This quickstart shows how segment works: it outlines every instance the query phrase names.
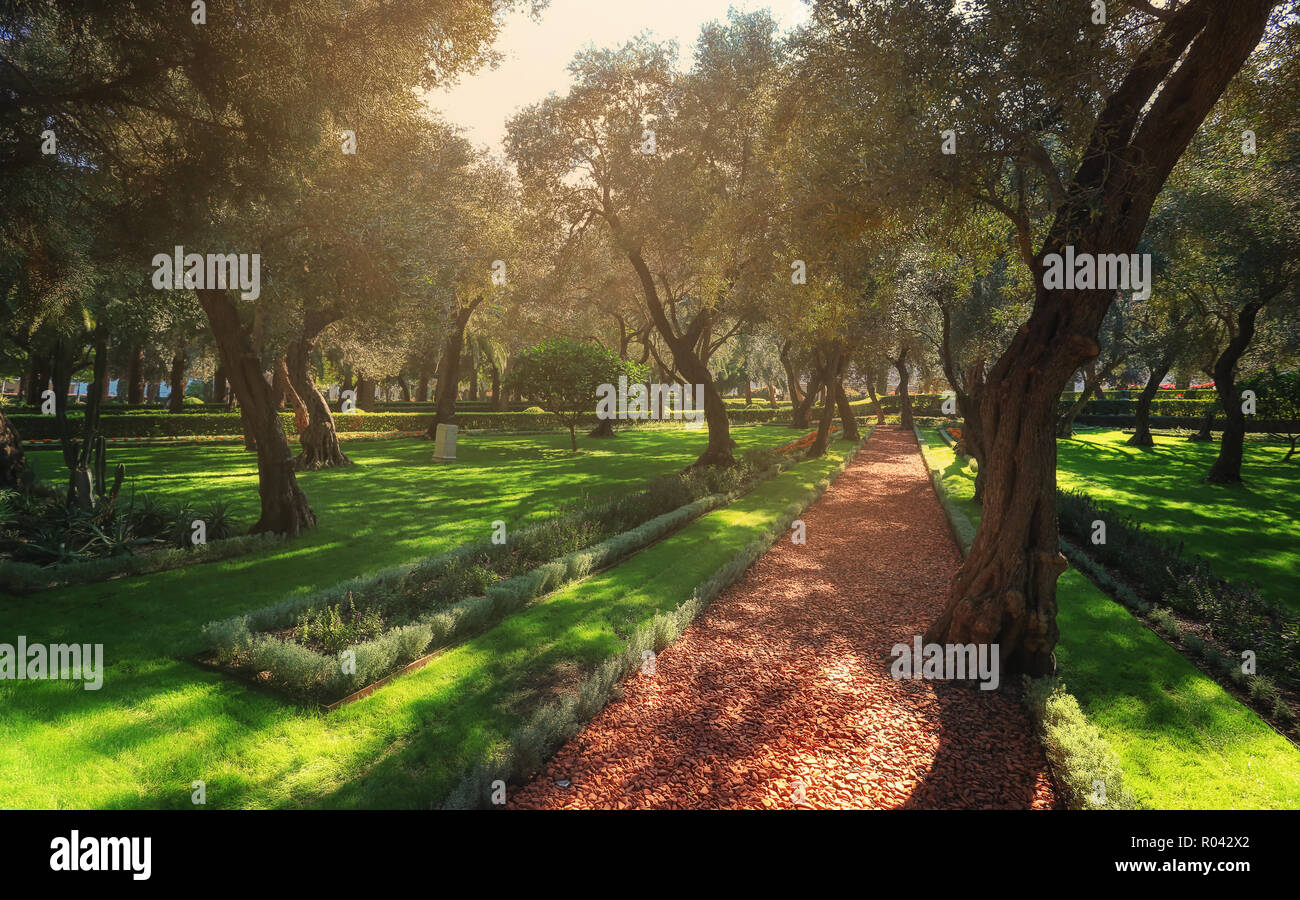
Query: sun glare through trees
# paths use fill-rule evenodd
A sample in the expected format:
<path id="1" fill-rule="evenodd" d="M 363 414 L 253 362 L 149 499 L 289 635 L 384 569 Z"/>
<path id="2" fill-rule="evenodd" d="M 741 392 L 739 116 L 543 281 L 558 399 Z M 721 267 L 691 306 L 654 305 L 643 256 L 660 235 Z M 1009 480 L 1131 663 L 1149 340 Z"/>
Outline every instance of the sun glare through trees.
<path id="1" fill-rule="evenodd" d="M 0 851 L 57 880 L 78 871 L 125 883 L 182 879 L 193 846 L 283 866 L 317 858 L 335 823 L 194 819 L 200 809 L 402 809 L 425 818 L 372 821 L 365 833 L 398 833 L 371 861 L 420 859 L 432 827 L 465 862 L 505 843 L 613 838 L 583 816 L 459 818 L 452 810 L 697 810 L 789 810 L 943 810 L 929 833 L 996 827 L 1059 879 L 1048 847 L 1071 846 L 1071 876 L 1150 871 L 1233 875 L 1283 861 L 1250 811 L 1300 809 L 1300 12 L 1298 0 L 231 0 L 35 1 L 0 5 L 0 808 L 7 809 Z M 913 826 L 875 815 L 851 829 L 898 863 L 925 864 Z M 306 868 L 333 887 L 342 858 Z"/>

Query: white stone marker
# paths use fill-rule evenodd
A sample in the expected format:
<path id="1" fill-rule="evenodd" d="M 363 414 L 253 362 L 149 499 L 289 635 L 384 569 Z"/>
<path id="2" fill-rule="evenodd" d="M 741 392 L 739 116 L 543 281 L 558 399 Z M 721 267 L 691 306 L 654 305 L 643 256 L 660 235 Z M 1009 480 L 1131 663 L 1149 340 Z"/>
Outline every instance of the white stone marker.
<path id="1" fill-rule="evenodd" d="M 439 424 L 436 429 L 434 462 L 445 462 L 456 461 L 456 443 L 458 426 L 454 424 Z"/>

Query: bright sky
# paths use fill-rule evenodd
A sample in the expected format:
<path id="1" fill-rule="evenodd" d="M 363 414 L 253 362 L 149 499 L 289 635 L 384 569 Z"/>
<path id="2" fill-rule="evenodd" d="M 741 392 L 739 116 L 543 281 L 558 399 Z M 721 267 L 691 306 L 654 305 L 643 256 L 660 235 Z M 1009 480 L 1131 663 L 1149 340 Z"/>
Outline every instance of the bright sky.
<path id="1" fill-rule="evenodd" d="M 435 91 L 428 96 L 428 103 L 453 123 L 463 126 L 474 145 L 486 144 L 493 152 L 501 154 L 505 122 L 517 109 L 541 99 L 552 92 L 565 93 L 572 81 L 566 67 L 578 50 L 589 44 L 599 48 L 619 46 L 645 29 L 659 40 L 674 39 L 679 43 L 682 65 L 687 68 L 702 24 L 711 20 L 725 19 L 729 6 L 745 12 L 768 7 L 781 28 L 788 29 L 807 20 L 808 8 L 798 0 L 552 0 L 537 22 L 525 13 L 516 13 L 507 20 L 495 47 L 504 57 L 499 67 L 467 77 L 449 91 Z"/>

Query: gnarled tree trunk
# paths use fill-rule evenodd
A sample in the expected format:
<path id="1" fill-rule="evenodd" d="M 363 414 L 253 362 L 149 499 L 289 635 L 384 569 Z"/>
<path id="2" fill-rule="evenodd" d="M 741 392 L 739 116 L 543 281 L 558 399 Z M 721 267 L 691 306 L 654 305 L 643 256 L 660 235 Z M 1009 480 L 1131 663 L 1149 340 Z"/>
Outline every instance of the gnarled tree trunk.
<path id="1" fill-rule="evenodd" d="M 834 390 L 827 390 L 818 427 L 816 437 L 808 453 L 809 458 L 818 458 L 824 455 L 829 442 L 829 434 L 836 410 L 836 398 Z M 832 367 L 838 367 L 838 358 L 832 362 Z"/>
<path id="2" fill-rule="evenodd" d="M 284 361 L 289 383 L 300 399 L 305 422 L 299 421 L 299 441 L 301 449 L 294 466 L 299 470 L 317 470 L 322 468 L 349 466 L 353 463 L 341 449 L 334 420 L 326 398 L 314 381 L 311 370 L 311 358 L 319 334 L 334 320 L 309 314 L 304 321 L 303 329 L 299 337 L 291 342 Z"/>
<path id="3" fill-rule="evenodd" d="M 898 358 L 891 360 L 899 376 L 899 384 L 898 393 L 900 400 L 900 429 L 910 431 L 914 428 L 911 400 L 909 392 L 909 381 L 910 375 L 906 364 L 907 356 L 907 350 L 903 349 Z"/>
<path id="4" fill-rule="evenodd" d="M 639 249 L 623 234 L 616 215 L 611 208 L 606 207 L 606 217 L 632 265 L 641 285 L 651 321 L 672 352 L 674 366 L 687 382 L 701 387 L 708 433 L 708 442 L 705 449 L 689 468 L 709 466 L 730 466 L 735 464 L 726 409 L 706 362 L 712 315 L 708 309 L 701 310 L 684 330 L 679 332 L 669 320 L 653 276 Z"/>
<path id="5" fill-rule="evenodd" d="M 102 398 L 100 390 L 90 391 L 83 420 L 82 439 L 77 449 L 76 458 L 72 466 L 70 492 L 82 508 L 90 509 L 96 505 L 97 497 L 103 494 L 105 485 L 95 483 L 91 467 L 91 459 L 96 443 Z M 108 349 L 107 338 L 100 332 L 94 336 L 95 352 L 92 382 L 98 384 L 106 378 Z"/>
<path id="6" fill-rule="evenodd" d="M 702 386 L 704 407 L 708 436 L 708 443 L 705 450 L 689 468 L 708 466 L 733 466 L 735 461 L 732 451 L 733 442 L 730 437 L 726 408 L 707 366 L 692 352 L 673 350 L 678 369 L 689 383 Z"/>
<path id="7" fill-rule="evenodd" d="M 1100 366 L 1089 365 L 1085 367 L 1085 379 L 1084 388 L 1066 411 L 1058 417 L 1056 434 L 1058 438 L 1071 438 L 1074 433 L 1074 422 L 1094 394 L 1103 400 L 1102 382 L 1120 366 L 1124 359 L 1124 355 L 1112 355 Z"/>
<path id="8" fill-rule="evenodd" d="M 779 352 L 779 357 L 786 374 L 787 384 L 787 391 L 792 407 L 792 413 L 799 408 L 803 399 L 801 388 L 790 357 L 791 341 L 786 341 L 782 346 Z"/>
<path id="9" fill-rule="evenodd" d="M 252 533 L 275 532 L 295 536 L 315 526 L 316 518 L 296 480 L 292 454 L 278 414 L 271 387 L 266 381 L 250 338 L 227 291 L 222 289 L 198 289 L 197 295 L 210 323 L 221 354 L 223 366 L 238 397 L 245 424 L 256 445 L 261 506 L 260 518 L 251 529 Z"/>
<path id="10" fill-rule="evenodd" d="M 856 441 L 861 439 L 861 434 L 848 398 L 844 388 L 842 376 L 835 383 L 835 397 L 843 431 L 842 436 L 848 440 Z"/>
<path id="11" fill-rule="evenodd" d="M 0 407 L 0 487 L 15 488 L 22 486 L 30 475 L 22 446 L 20 436 Z"/>
<path id="12" fill-rule="evenodd" d="M 473 313 L 483 300 L 484 296 L 478 295 L 466 306 L 459 308 L 453 320 L 439 364 L 437 377 L 435 417 L 426 432 L 429 438 L 436 438 L 436 429 L 439 424 L 450 424 L 455 422 L 455 410 L 460 374 L 460 369 L 465 330 Z"/>
<path id="13" fill-rule="evenodd" d="M 127 378 L 128 388 L 126 400 L 128 404 L 142 404 L 145 397 L 144 353 L 143 347 L 137 347 L 131 353 Z"/>
<path id="14" fill-rule="evenodd" d="M 1138 244 L 1157 194 L 1196 130 L 1263 34 L 1275 0 L 1189 0 L 1165 16 L 1159 33 L 1137 57 L 1124 80 L 1106 102 L 1043 247 L 1029 262 L 1038 285 L 1033 312 L 982 384 L 972 387 L 985 431 L 987 482 L 981 520 L 970 554 L 954 578 L 945 610 L 926 632 L 925 642 L 998 644 L 1002 671 L 1043 675 L 1055 669 L 1053 650 L 1058 637 L 1055 585 L 1066 563 L 1059 549 L 1055 488 L 1056 445 L 1054 422 L 1056 400 L 1073 372 L 1098 355 L 1097 333 L 1115 293 L 1043 288 L 1045 253 L 1061 253 L 1068 244 L 1085 253 L 1131 253 Z"/>
<path id="15" fill-rule="evenodd" d="M 1212 429 L 1217 410 L 1213 404 L 1203 419 L 1200 429 L 1188 436 L 1187 440 L 1190 442 L 1209 442 L 1213 440 Z"/>
<path id="16" fill-rule="evenodd" d="M 429 400 L 429 371 L 422 365 L 418 372 L 418 376 L 416 392 L 416 400 L 422 402 Z"/>
<path id="17" fill-rule="evenodd" d="M 293 384 L 289 371 L 286 357 L 282 356 L 276 360 L 273 372 L 272 388 L 282 408 L 284 403 L 288 403 L 294 414 L 295 428 L 296 433 L 300 435 L 307 429 L 309 421 L 306 405 Z"/>
<path id="18" fill-rule="evenodd" d="M 803 394 L 801 399 L 792 412 L 792 426 L 801 429 L 808 427 L 811 419 L 812 412 L 822 394 L 825 385 L 819 374 L 815 370 L 811 375 L 807 389 Z"/>
<path id="19" fill-rule="evenodd" d="M 818 427 L 817 435 L 808 455 L 813 458 L 823 456 L 829 442 L 829 433 L 838 405 L 839 398 L 842 388 L 839 384 L 847 358 L 842 347 L 835 347 L 824 358 L 820 351 L 815 355 L 817 373 L 826 387 L 823 408 Z"/>
<path id="20" fill-rule="evenodd" d="M 376 382 L 364 374 L 359 372 L 356 376 L 355 389 L 355 405 L 357 409 L 365 411 L 373 411 L 375 404 Z"/>
<path id="21" fill-rule="evenodd" d="M 1220 442 L 1219 454 L 1204 479 L 1208 483 L 1223 484 L 1240 483 L 1244 451 L 1245 419 L 1241 399 L 1237 394 L 1235 384 L 1235 371 L 1237 363 L 1253 339 L 1258 314 L 1265 304 L 1265 300 L 1255 300 L 1245 305 L 1239 312 L 1236 330 L 1227 346 L 1214 363 L 1214 376 L 1216 391 L 1225 416 L 1225 426 Z"/>
<path id="22" fill-rule="evenodd" d="M 45 383 L 48 377 L 44 370 L 45 366 L 41 356 L 34 352 L 29 352 L 27 367 L 22 381 L 21 394 L 26 405 L 38 406 L 40 402 L 40 394 L 45 388 Z"/>
<path id="23" fill-rule="evenodd" d="M 1158 361 L 1151 371 L 1150 376 L 1137 402 L 1135 420 L 1135 434 L 1126 442 L 1130 445 L 1147 447 L 1155 445 L 1149 428 L 1150 406 L 1157 392 L 1172 363 L 1169 356 Z"/>
<path id="24" fill-rule="evenodd" d="M 875 385 L 869 380 L 867 385 L 868 393 L 872 402 L 876 418 L 876 426 L 885 425 L 884 411 L 878 396 Z"/>

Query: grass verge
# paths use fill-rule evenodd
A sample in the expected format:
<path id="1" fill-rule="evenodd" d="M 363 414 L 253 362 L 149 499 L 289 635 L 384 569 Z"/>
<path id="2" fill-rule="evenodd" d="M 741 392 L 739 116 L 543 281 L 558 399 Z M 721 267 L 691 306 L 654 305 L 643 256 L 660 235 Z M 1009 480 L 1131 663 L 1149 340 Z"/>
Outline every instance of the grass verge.
<path id="1" fill-rule="evenodd" d="M 865 442 L 865 438 L 850 444 L 840 456 L 839 463 L 816 483 L 804 489 L 799 495 L 790 498 L 778 516 L 696 587 L 675 609 L 659 612 L 640 624 L 620 651 L 608 657 L 589 674 L 577 690 L 537 709 L 524 725 L 512 733 L 507 744 L 491 747 L 479 760 L 469 766 L 443 805 L 449 809 L 485 808 L 506 802 L 505 783 L 521 783 L 537 772 L 563 743 L 578 733 L 619 691 L 619 681 L 642 666 L 647 655 L 659 652 L 676 640 L 700 613 L 759 558 L 787 531 L 791 523 L 821 496 Z"/>
<path id="2" fill-rule="evenodd" d="M 1300 751 L 1077 571 L 1070 569 L 1058 581 L 1057 594 L 1061 639 L 1056 649 L 1060 674 L 1088 718 L 1100 731 L 1120 759 L 1125 784 L 1142 806 L 1165 809 L 1300 809 Z M 980 508 L 972 502 L 973 474 L 932 428 L 920 432 L 927 463 L 956 508 L 977 524 Z"/>

